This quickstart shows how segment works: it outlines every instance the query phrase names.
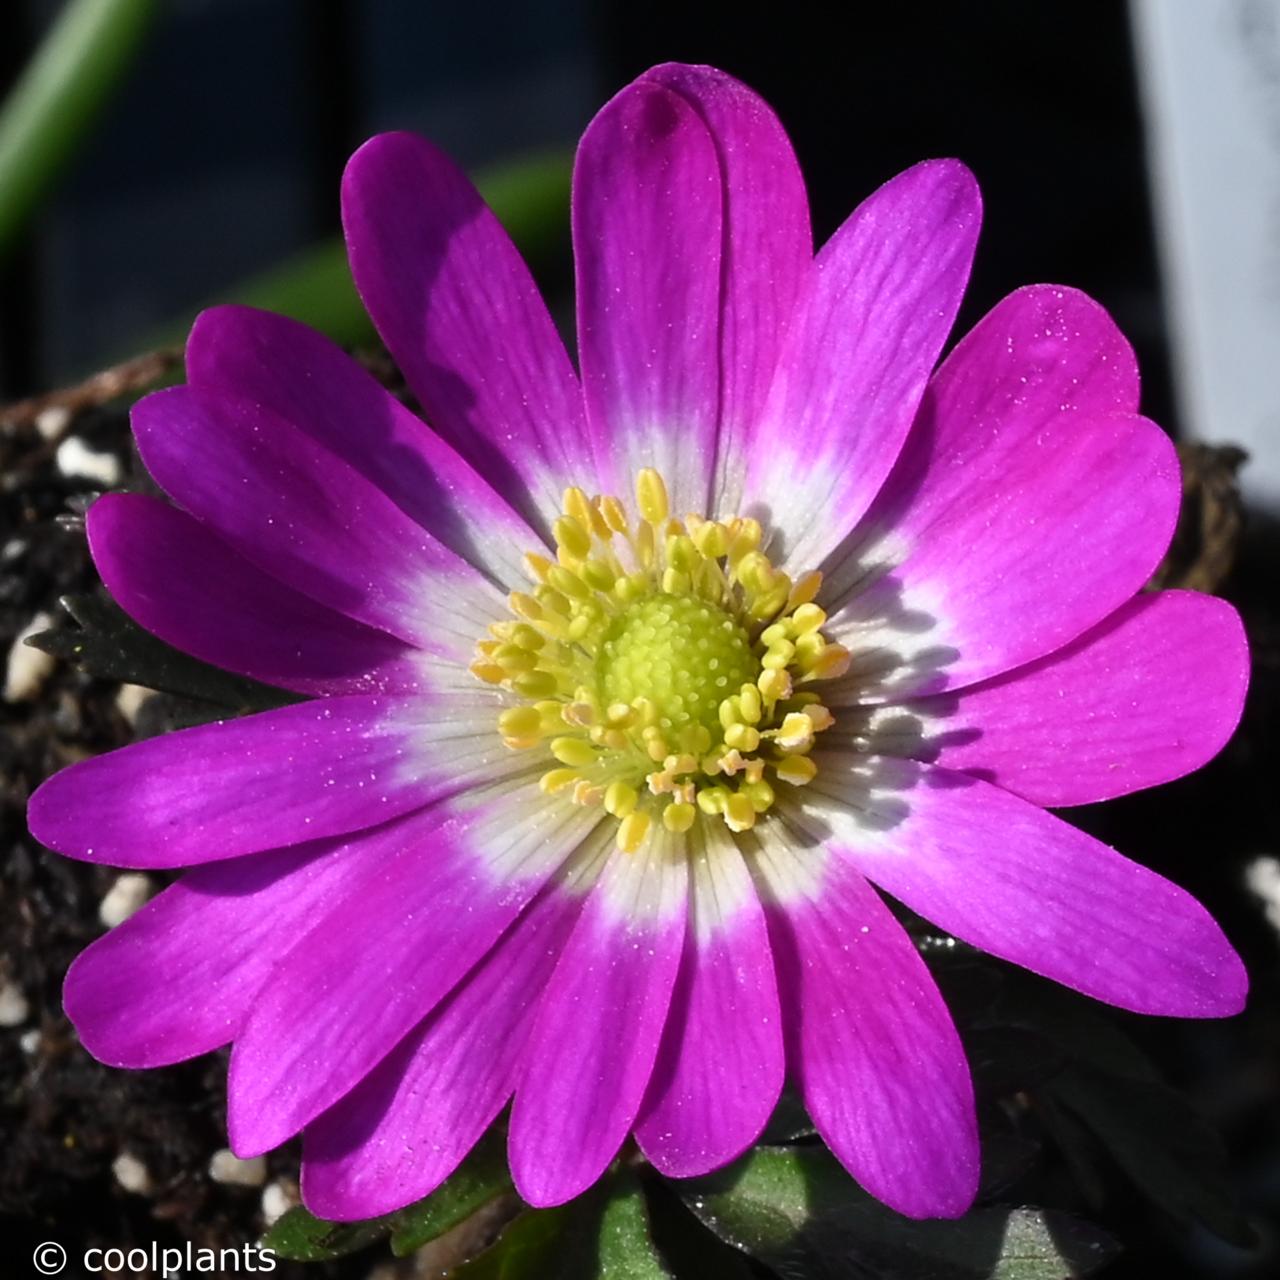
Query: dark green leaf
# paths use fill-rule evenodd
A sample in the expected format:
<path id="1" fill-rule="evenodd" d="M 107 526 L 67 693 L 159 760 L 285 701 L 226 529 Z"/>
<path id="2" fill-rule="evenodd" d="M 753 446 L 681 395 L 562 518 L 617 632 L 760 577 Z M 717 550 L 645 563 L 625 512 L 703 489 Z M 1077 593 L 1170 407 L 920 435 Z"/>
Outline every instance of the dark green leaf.
<path id="1" fill-rule="evenodd" d="M 1117 1246 L 1098 1229 L 1047 1211 L 999 1208 L 978 1210 L 957 1221 L 916 1221 L 902 1217 L 863 1192 L 823 1147 L 759 1149 L 714 1177 L 674 1184 L 695 1214 L 715 1233 L 785 1276 L 840 1277 L 875 1275 L 886 1280 L 967 1280 L 1031 1280 L 1088 1275 L 1114 1255 Z"/>
<path id="2" fill-rule="evenodd" d="M 77 626 L 56 628 L 31 637 L 33 646 L 73 663 L 93 676 L 135 684 L 208 703 L 234 714 L 268 709 L 299 701 L 297 695 L 215 668 L 174 649 L 137 625 L 105 594 L 66 597 L 60 602 Z"/>
<path id="3" fill-rule="evenodd" d="M 392 1215 L 393 1232 L 392 1249 L 397 1256 L 405 1256 L 447 1232 L 490 1201 L 510 1190 L 511 1182 L 505 1154 L 505 1132 L 496 1126 L 485 1135 L 455 1172 L 433 1193 L 422 1200 Z"/>
<path id="4" fill-rule="evenodd" d="M 492 1246 L 472 1260 L 450 1272 L 451 1280 L 572 1280 L 585 1279 L 580 1252 L 566 1237 L 565 1229 L 574 1211 L 573 1204 L 545 1210 L 528 1210 L 515 1218 Z"/>
<path id="5" fill-rule="evenodd" d="M 389 1216 L 350 1224 L 328 1222 L 317 1218 L 300 1205 L 288 1211 L 270 1228 L 260 1242 L 260 1247 L 274 1251 L 280 1257 L 304 1262 L 328 1260 L 346 1255 L 367 1247 L 386 1235 L 390 1227 Z"/>
<path id="6" fill-rule="evenodd" d="M 1245 1247 L 1255 1242 L 1255 1233 L 1241 1214 L 1227 1174 L 1227 1163 L 1221 1141 L 1182 1094 L 1162 1083 L 1107 1075 L 1082 1065 L 1061 1073 L 1047 1089 L 1048 1095 L 1076 1114 L 1095 1134 L 1117 1165 L 1154 1203 L 1181 1221 L 1194 1218 L 1223 1239 Z"/>
<path id="7" fill-rule="evenodd" d="M 1071 991 L 1023 974 L 1009 975 L 997 1015 L 1052 1042 L 1063 1055 L 1064 1067 L 1034 1087 L 1046 1122 L 1090 1200 L 1100 1204 L 1103 1193 L 1090 1134 L 1148 1199 L 1179 1220 L 1195 1219 L 1225 1240 L 1247 1246 L 1254 1234 L 1237 1207 L 1221 1142 L 1184 1096 L 1164 1083 L 1155 1067 L 1103 1007 Z"/>
<path id="8" fill-rule="evenodd" d="M 633 1173 L 624 1170 L 612 1182 L 600 1219 L 597 1256 L 597 1274 L 601 1280 L 671 1280 L 671 1273 L 664 1264 L 652 1239 L 643 1191 Z"/>

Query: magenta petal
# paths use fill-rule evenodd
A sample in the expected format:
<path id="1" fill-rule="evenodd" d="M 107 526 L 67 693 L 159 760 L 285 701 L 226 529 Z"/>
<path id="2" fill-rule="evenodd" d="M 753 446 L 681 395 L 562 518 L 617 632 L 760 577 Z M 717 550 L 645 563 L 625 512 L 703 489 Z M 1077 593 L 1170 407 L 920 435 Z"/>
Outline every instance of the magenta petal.
<path id="1" fill-rule="evenodd" d="M 694 853 L 691 868 L 691 924 L 654 1073 L 636 1127 L 636 1138 L 647 1159 L 667 1177 L 700 1176 L 733 1160 L 758 1138 L 773 1110 L 783 1085 L 785 1066 L 777 991 L 764 916 L 744 861 L 729 836 L 708 831 L 708 847 Z"/>
<path id="2" fill-rule="evenodd" d="M 232 392 L 275 413 L 320 442 L 376 486 L 444 545 L 507 589 L 523 585 L 522 553 L 536 545 L 538 537 L 474 469 L 456 452 L 329 339 L 294 320 L 248 307 L 222 306 L 205 311 L 196 320 L 186 347 L 187 376 L 193 386 Z"/>
<path id="3" fill-rule="evenodd" d="M 649 70 L 642 79 L 661 84 L 687 100 L 710 131 L 720 164 L 724 198 L 720 335 L 720 403 L 716 495 L 711 511 L 730 511 L 741 491 L 749 433 L 764 406 L 788 321 L 809 271 L 813 253 L 807 198 L 799 166 L 783 128 L 768 104 L 743 83 L 713 68 L 670 63 Z"/>
<path id="4" fill-rule="evenodd" d="M 751 442 L 742 507 L 775 528 L 788 571 L 813 570 L 842 540 L 870 505 L 899 452 L 953 320 L 968 277 L 980 220 L 979 194 L 971 173 L 956 161 L 921 163 L 890 181 L 865 201 L 818 254 L 789 325 L 773 387 Z"/>
<path id="5" fill-rule="evenodd" d="M 653 466 L 665 476 L 675 513 L 707 511 L 714 476 L 720 376 L 719 356 L 722 186 L 715 146 L 706 125 L 685 98 L 643 79 L 622 90 L 594 119 L 580 142 L 574 173 L 573 216 L 580 356 L 588 413 L 602 482 L 613 492 L 630 495 L 636 471 Z"/>
<path id="6" fill-rule="evenodd" d="M 1129 411 L 1138 393 L 1130 348 L 1101 307 L 1074 291 L 1038 286 L 1007 297 L 956 347 L 932 383 L 901 458 L 860 533 L 829 567 L 824 591 L 833 635 L 857 651 L 847 696 L 875 701 L 962 687 L 1042 657 L 1072 640 L 1129 599 L 1156 569 L 1172 534 L 1181 494 L 1179 466 L 1171 441 L 1157 426 Z"/>
<path id="7" fill-rule="evenodd" d="M 1096 802 L 1176 779 L 1202 766 L 1223 747 L 1239 721 L 1249 677 L 1249 649 L 1238 613 L 1224 601 L 1190 592 L 1173 591 L 1137 597 L 1068 646 L 1049 657 L 963 691 L 884 710 L 885 717 L 917 717 L 926 735 L 908 754 L 985 778 L 1039 805 L 1054 807 Z"/>
<path id="8" fill-rule="evenodd" d="M 827 755 L 797 810 L 797 821 L 849 859 L 863 874 L 934 924 L 974 946 L 1103 1001 L 1141 1013 L 1185 1017 L 1226 1016 L 1243 1008 L 1248 980 L 1240 960 L 1209 913 L 1184 890 L 1029 802 L 969 776 L 911 763 L 860 756 Z"/>
<path id="9" fill-rule="evenodd" d="M 67 974 L 63 1004 L 88 1052 L 109 1065 L 133 1068 L 167 1065 L 205 1053 L 231 1041 L 274 966 L 301 933 L 345 895 L 348 881 L 364 860 L 386 856 L 383 842 L 362 833 L 233 859 L 195 869 L 79 955 Z"/>
<path id="10" fill-rule="evenodd" d="M 504 229 L 459 168 L 433 144 L 405 132 L 373 137 L 352 156 L 342 182 L 342 210 L 351 267 L 361 296 L 383 339 L 422 406 L 427 420 L 521 514 L 544 533 L 558 512 L 563 488 L 574 483 L 593 490 L 594 471 L 579 385 L 561 341 L 530 274 Z"/>
<path id="11" fill-rule="evenodd" d="M 534 781 L 517 788 L 503 788 L 450 801 L 400 824 L 380 864 L 348 879 L 348 895 L 301 938 L 280 964 L 236 1040 L 230 1064 L 228 1127 L 232 1148 L 243 1157 L 268 1150 L 293 1135 L 355 1087 L 458 983 L 590 832 L 599 815 L 581 807 L 547 802 Z"/>
<path id="12" fill-rule="evenodd" d="M 561 1203 L 579 1194 L 600 1177 L 628 1134 L 640 1108 L 658 1049 L 687 930 L 687 871 L 682 838 L 660 832 L 637 854 L 613 851 L 563 951 L 540 1006 L 516 1090 L 510 1126 L 509 1155 L 516 1188 L 527 1202 L 540 1208 Z"/>
<path id="13" fill-rule="evenodd" d="M 908 1218 L 957 1217 L 968 1209 L 978 1189 L 979 1148 L 972 1086 L 963 1047 L 933 980 L 912 942 L 869 884 L 854 870 L 832 863 L 813 885 L 815 896 L 799 893 L 785 866 L 813 857 L 813 851 L 784 849 L 751 865 L 762 883 L 784 1014 L 788 1057 L 816 1129 L 840 1161 L 867 1191 Z"/>
<path id="14" fill-rule="evenodd" d="M 94 503 L 87 516 L 87 531 L 94 562 L 110 594 L 136 622 L 174 647 L 219 667 L 301 693 L 328 695 L 359 692 L 403 692 L 421 685 L 423 655 L 401 641 L 359 623 L 296 592 L 259 570 L 191 516 L 144 494 L 107 494 Z"/>
<path id="15" fill-rule="evenodd" d="M 165 868 L 212 861 L 369 827 L 519 765 L 491 733 L 477 740 L 477 721 L 491 727 L 494 708 L 467 706 L 466 695 L 416 695 L 400 698 L 354 695 L 304 703 L 149 739 L 76 764 L 49 778 L 31 797 L 27 820 L 36 839 L 65 855 L 114 866 Z"/>
<path id="16" fill-rule="evenodd" d="M 303 1199 L 313 1213 L 330 1220 L 361 1219 L 388 1212 L 429 1194 L 459 1165 L 511 1096 L 540 999 L 583 902 L 579 892 L 565 892 L 559 878 L 549 886 L 440 1007 L 398 1045 L 353 1091 L 309 1124 L 304 1132 Z M 578 872 L 592 872 L 602 859 L 599 840 L 574 862 Z"/>
<path id="17" fill-rule="evenodd" d="M 133 425 L 140 452 L 150 472 L 170 496 L 266 572 L 321 603 L 415 645 L 466 662 L 471 656 L 476 637 L 503 609 L 499 591 L 412 520 L 377 487 L 324 446 L 254 402 L 210 390 L 179 387 L 155 393 L 134 406 Z"/>

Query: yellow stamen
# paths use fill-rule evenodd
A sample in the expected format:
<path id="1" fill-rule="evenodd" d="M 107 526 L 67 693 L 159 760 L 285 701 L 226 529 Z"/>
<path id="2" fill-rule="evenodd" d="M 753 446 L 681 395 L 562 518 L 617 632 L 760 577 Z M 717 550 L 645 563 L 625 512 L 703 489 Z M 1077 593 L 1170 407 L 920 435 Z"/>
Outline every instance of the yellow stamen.
<path id="1" fill-rule="evenodd" d="M 649 467 L 639 471 L 636 483 L 636 492 L 637 506 L 643 519 L 653 526 L 661 525 L 667 520 L 669 512 L 668 494 L 664 480 L 659 473 Z"/>
<path id="2" fill-rule="evenodd" d="M 835 718 L 811 687 L 848 671 L 851 653 L 822 634 L 827 615 L 815 601 L 823 582 L 817 571 L 792 577 L 775 566 L 766 550 L 766 531 L 754 517 L 708 519 L 698 512 L 673 517 L 666 482 L 648 467 L 635 477 L 635 521 L 612 495 L 592 497 L 579 487 L 564 490 L 562 512 L 552 523 L 556 556 L 530 551 L 524 561 L 535 586 L 508 596 L 511 613 L 478 638 L 472 673 L 520 700 L 497 711 L 497 733 L 507 749 L 539 752 L 554 766 L 541 776 L 541 789 L 583 805 L 599 805 L 618 822 L 618 848 L 637 852 L 659 820 L 668 832 L 683 834 L 700 822 L 723 820 L 731 832 L 744 832 L 771 813 L 782 787 L 807 785 L 818 772 L 810 753 Z"/>

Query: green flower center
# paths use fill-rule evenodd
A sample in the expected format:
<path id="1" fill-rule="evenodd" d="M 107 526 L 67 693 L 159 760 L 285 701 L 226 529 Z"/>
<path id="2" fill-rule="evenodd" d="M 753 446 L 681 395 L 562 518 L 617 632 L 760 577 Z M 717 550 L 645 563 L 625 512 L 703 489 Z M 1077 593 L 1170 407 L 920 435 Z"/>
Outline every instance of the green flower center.
<path id="1" fill-rule="evenodd" d="M 596 661 L 601 704 L 628 704 L 646 696 L 656 708 L 658 726 L 665 730 L 697 725 L 716 731 L 720 703 L 745 683 L 752 683 L 761 670 L 745 629 L 721 608 L 697 597 L 656 595 L 633 602 L 608 628 Z"/>
<path id="2" fill-rule="evenodd" d="M 586 806 L 599 805 L 618 820 L 617 844 L 626 853 L 638 850 L 656 821 L 673 833 L 687 832 L 698 822 L 720 819 L 734 833 L 746 831 L 775 805 L 778 788 L 805 787 L 817 774 L 812 748 L 834 719 L 812 686 L 847 671 L 851 653 L 822 634 L 826 613 L 814 602 L 822 577 L 815 571 L 794 579 L 774 566 L 762 549 L 764 530 L 754 518 L 708 519 L 696 513 L 673 517 L 665 484 L 658 472 L 645 468 L 636 476 L 636 521 L 614 495 L 590 497 L 578 487 L 566 490 L 562 515 L 554 521 L 555 560 L 533 552 L 524 558 L 535 587 L 509 595 L 512 617 L 491 624 L 470 668 L 477 678 L 512 695 L 495 726 L 508 749 L 543 753 L 551 767 L 540 779 L 541 790 Z"/>

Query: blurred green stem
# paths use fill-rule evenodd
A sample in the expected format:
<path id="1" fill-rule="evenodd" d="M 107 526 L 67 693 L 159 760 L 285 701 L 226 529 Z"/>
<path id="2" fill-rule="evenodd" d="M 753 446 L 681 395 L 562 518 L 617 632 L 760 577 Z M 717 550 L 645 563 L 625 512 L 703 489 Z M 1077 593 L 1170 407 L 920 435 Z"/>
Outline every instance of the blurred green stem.
<path id="1" fill-rule="evenodd" d="M 101 106 L 129 66 L 160 7 L 158 0 L 69 0 L 0 109 L 0 260 L 11 251 L 20 232 L 97 118 Z"/>
<path id="2" fill-rule="evenodd" d="M 340 237 L 305 249 L 278 266 L 234 286 L 216 301 L 241 303 L 280 313 L 309 324 L 341 344 L 352 346 L 368 342 L 376 336 L 354 288 Z M 534 269 L 546 264 L 567 237 L 572 155 L 566 150 L 538 154 L 486 168 L 474 176 L 478 187 Z M 150 349 L 182 343 L 190 326 L 190 315 L 149 335 L 137 349 Z"/>

